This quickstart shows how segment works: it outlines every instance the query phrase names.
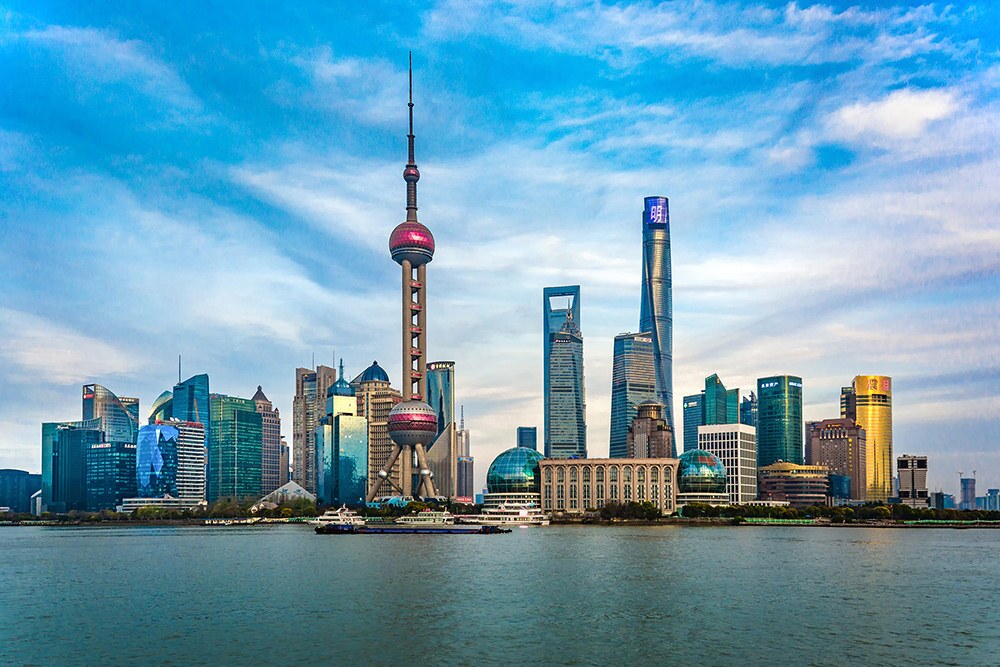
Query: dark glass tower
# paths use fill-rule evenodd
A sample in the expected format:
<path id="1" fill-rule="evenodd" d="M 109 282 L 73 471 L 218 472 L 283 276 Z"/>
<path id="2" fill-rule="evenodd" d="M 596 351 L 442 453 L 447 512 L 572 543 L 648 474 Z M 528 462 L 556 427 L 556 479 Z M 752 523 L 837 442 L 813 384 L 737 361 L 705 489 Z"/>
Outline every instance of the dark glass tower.
<path id="1" fill-rule="evenodd" d="M 560 330 L 550 335 L 550 353 L 548 359 L 548 383 L 546 397 L 547 412 L 546 417 L 545 458 L 587 458 L 586 435 L 586 417 L 582 335 L 570 313 Z"/>
<path id="2" fill-rule="evenodd" d="M 639 327 L 641 332 L 651 332 L 656 380 L 657 401 L 664 405 L 664 418 L 670 426 L 674 428 L 672 393 L 672 279 L 670 253 L 669 212 L 668 198 L 655 196 L 644 198 L 643 224 L 641 309 Z"/>
<path id="3" fill-rule="evenodd" d="M 795 376 L 783 375 L 758 379 L 757 386 L 758 407 L 757 422 L 758 469 L 781 460 L 787 462 L 801 465 L 803 461 L 802 378 Z"/>
<path id="4" fill-rule="evenodd" d="M 427 363 L 427 402 L 437 413 L 438 421 L 437 434 L 440 435 L 454 420 L 454 397 L 455 361 L 438 361 Z"/>
<path id="5" fill-rule="evenodd" d="M 552 370 L 558 366 L 553 359 L 553 343 L 557 335 L 562 331 L 568 320 L 572 320 L 577 334 L 581 323 L 580 285 L 548 287 L 543 289 L 543 336 L 544 418 L 544 446 L 547 457 L 552 443 L 551 436 L 554 431 L 565 432 L 565 427 L 562 401 L 557 409 L 552 400 L 557 394 L 553 390 Z M 581 405 L 584 399 L 582 392 L 583 380 L 582 357 L 582 337 L 580 347 L 581 362 L 579 372 L 580 399 Z M 560 412 L 558 425 L 553 423 L 555 409 Z"/>
<path id="6" fill-rule="evenodd" d="M 647 333 L 627 333 L 616 336 L 614 340 L 610 435 L 610 456 L 614 458 L 625 457 L 627 453 L 627 442 L 628 432 L 637 413 L 637 406 L 646 401 L 655 400 L 656 395 L 654 359 L 651 334 Z"/>

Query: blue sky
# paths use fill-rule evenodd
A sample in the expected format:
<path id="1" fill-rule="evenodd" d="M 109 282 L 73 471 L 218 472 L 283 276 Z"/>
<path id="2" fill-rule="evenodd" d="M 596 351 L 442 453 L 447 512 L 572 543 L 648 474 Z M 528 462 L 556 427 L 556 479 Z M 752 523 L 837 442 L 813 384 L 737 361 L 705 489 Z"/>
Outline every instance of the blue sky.
<path id="1" fill-rule="evenodd" d="M 0 424 L 0 466 L 39 470 L 40 422 L 79 418 L 79 384 L 96 381 L 147 406 L 176 379 L 176 354 L 184 354 L 186 375 L 209 372 L 213 390 L 250 397 L 259 383 L 282 411 L 288 440 L 295 367 L 342 355 L 352 376 L 376 358 L 398 380 L 398 269 L 386 252 L 388 233 L 404 217 L 406 51 L 413 49 L 421 218 L 437 237 L 438 251 L 429 273 L 429 357 L 454 360 L 480 480 L 494 455 L 513 444 L 516 425 L 542 424 L 541 289 L 550 285 L 581 283 L 590 453 L 607 454 L 612 336 L 638 327 L 641 197 L 659 193 L 671 199 L 675 313 L 675 396 L 696 392 L 711 372 L 746 392 L 760 376 L 786 372 L 804 376 L 806 419 L 838 416 L 839 389 L 859 372 L 894 376 L 895 451 L 930 455 L 931 486 L 956 491 L 955 471 L 977 469 L 981 487 L 1000 485 L 1000 18 L 993 4 L 738 3 L 683 0 L 671 3 L 115 3 L 0 3 Z"/>

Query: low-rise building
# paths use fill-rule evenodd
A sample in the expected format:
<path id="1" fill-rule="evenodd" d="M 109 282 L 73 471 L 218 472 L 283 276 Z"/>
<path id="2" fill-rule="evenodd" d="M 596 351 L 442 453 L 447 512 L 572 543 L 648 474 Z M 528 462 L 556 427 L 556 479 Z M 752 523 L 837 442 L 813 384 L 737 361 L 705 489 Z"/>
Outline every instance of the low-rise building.
<path id="1" fill-rule="evenodd" d="M 783 461 L 779 461 L 770 465 L 761 467 L 758 472 L 760 488 L 760 498 L 768 500 L 787 500 L 792 507 L 822 506 L 827 504 L 829 469 L 824 466 L 800 465 Z"/>
<path id="2" fill-rule="evenodd" d="M 914 456 L 905 454 L 897 457 L 898 493 L 900 503 L 913 507 L 929 507 L 929 495 L 927 487 L 927 456 Z"/>
<path id="3" fill-rule="evenodd" d="M 679 460 L 675 458 L 609 458 L 605 459 L 542 459 L 539 463 L 541 474 L 541 502 L 543 513 L 581 513 L 589 509 L 600 509 L 608 503 L 650 502 L 666 516 L 676 511 L 677 497 L 676 479 Z"/>

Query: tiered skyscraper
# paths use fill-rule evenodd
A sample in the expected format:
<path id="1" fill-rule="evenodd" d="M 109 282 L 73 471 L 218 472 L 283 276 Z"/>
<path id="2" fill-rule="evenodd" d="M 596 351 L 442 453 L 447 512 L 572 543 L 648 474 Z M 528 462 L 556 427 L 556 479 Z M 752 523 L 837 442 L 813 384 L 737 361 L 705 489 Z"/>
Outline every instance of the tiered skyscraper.
<path id="1" fill-rule="evenodd" d="M 643 226 L 641 306 L 639 328 L 643 332 L 651 332 L 657 396 L 656 400 L 665 406 L 664 419 L 674 430 L 672 370 L 672 278 L 670 253 L 669 202 L 667 197 L 652 196 L 644 198 Z"/>
<path id="2" fill-rule="evenodd" d="M 257 411 L 262 416 L 262 460 L 261 464 L 262 474 L 262 495 L 267 495 L 281 486 L 280 479 L 281 440 L 280 429 L 281 423 L 279 410 L 275 408 L 262 391 L 262 387 L 258 385 L 256 394 L 252 397 Z"/>
<path id="3" fill-rule="evenodd" d="M 402 371 L 402 400 L 389 414 L 388 427 L 394 446 L 384 466 L 379 472 L 366 500 L 370 502 L 377 496 L 383 482 L 389 478 L 397 459 L 401 462 L 401 483 L 398 491 L 403 496 L 412 496 L 414 485 L 412 467 L 414 456 L 418 464 L 417 484 L 422 496 L 433 497 L 437 495 L 425 448 L 433 441 L 438 432 L 437 414 L 424 400 L 427 396 L 426 347 L 427 308 L 426 299 L 426 266 L 433 258 L 435 243 L 431 231 L 417 220 L 417 183 L 420 176 L 415 160 L 413 124 L 412 65 L 410 79 L 408 158 L 403 174 L 407 187 L 407 218 L 393 230 L 389 240 L 390 255 L 402 268 Z"/>
<path id="4" fill-rule="evenodd" d="M 656 398 L 656 377 L 651 333 L 624 333 L 615 337 L 612 376 L 612 389 L 610 431 L 610 457 L 615 458 L 625 457 L 627 453 L 627 441 L 630 427 L 637 414 L 637 405 Z"/>
<path id="5" fill-rule="evenodd" d="M 855 421 L 866 433 L 867 482 L 868 486 L 867 501 L 887 501 L 893 494 L 892 443 L 892 382 L 890 376 L 860 375 L 854 378 L 851 387 L 842 387 L 841 400 L 841 416 Z"/>
<path id="6" fill-rule="evenodd" d="M 293 434 L 292 449 L 294 477 L 296 482 L 311 493 L 316 493 L 315 444 L 316 426 L 325 414 L 326 394 L 337 378 L 336 369 L 322 365 L 314 369 L 296 368 L 296 391 L 293 401 Z"/>

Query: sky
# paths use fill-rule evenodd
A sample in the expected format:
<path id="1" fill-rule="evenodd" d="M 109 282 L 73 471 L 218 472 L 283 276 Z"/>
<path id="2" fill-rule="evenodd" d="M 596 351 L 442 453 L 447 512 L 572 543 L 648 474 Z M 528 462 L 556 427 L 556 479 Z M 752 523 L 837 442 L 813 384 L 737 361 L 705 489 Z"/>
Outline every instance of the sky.
<path id="1" fill-rule="evenodd" d="M 669 3 L 511 2 L 0 2 L 0 466 L 39 471 L 41 422 L 80 419 L 80 384 L 100 382 L 119 395 L 140 397 L 143 418 L 157 395 L 175 382 L 180 353 L 185 377 L 207 371 L 213 391 L 248 397 L 260 386 L 280 410 L 289 442 L 295 368 L 343 357 L 350 378 L 377 359 L 399 386 L 398 266 L 388 257 L 387 235 L 405 216 L 407 52 L 413 51 L 420 219 L 436 236 L 437 251 L 428 271 L 428 358 L 455 360 L 457 396 L 470 430 L 479 487 L 494 456 L 514 444 L 517 425 L 542 425 L 542 288 L 581 284 L 589 453 L 607 455 L 613 336 L 638 329 L 642 198 L 654 194 L 670 197 L 673 271 L 675 408 L 713 372 L 746 394 L 761 376 L 784 373 L 803 376 L 805 420 L 839 417 L 839 392 L 857 373 L 893 376 L 894 452 L 928 455 L 930 488 L 957 492 L 957 471 L 977 471 L 980 490 L 1000 485 L 1000 10 L 992 3 L 780 3 L 683 0 Z"/>

